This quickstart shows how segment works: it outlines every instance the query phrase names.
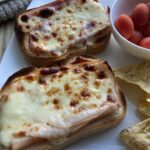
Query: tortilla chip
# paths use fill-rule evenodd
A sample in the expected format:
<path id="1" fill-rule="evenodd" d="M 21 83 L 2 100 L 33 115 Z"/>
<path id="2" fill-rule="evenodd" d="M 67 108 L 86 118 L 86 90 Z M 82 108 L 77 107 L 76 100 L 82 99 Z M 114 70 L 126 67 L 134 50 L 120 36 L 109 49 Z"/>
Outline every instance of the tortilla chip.
<path id="1" fill-rule="evenodd" d="M 139 110 L 145 117 L 150 118 L 150 97 L 145 100 L 141 102 L 141 105 L 140 103 L 138 110 L 139 108 Z"/>
<path id="2" fill-rule="evenodd" d="M 150 116 L 150 63 L 146 62 L 144 63 L 130 66 L 118 69 L 119 70 L 114 70 L 114 73 L 116 77 L 121 79 L 129 83 L 131 83 L 135 85 L 138 85 L 145 93 L 146 91 L 146 94 L 144 98 L 143 99 L 143 100 L 139 106 L 139 110 L 144 116 L 149 118 Z"/>
<path id="3" fill-rule="evenodd" d="M 132 149 L 130 150 L 150 150 L 150 118 L 146 120 L 141 122 L 130 128 L 126 129 L 123 130 L 120 134 L 120 139 L 130 148 Z"/>
<path id="4" fill-rule="evenodd" d="M 114 69 L 114 73 L 116 77 L 126 81 L 127 82 L 137 85 L 143 90 L 150 95 L 150 63 L 146 62 L 141 64 L 135 65 L 134 65 L 122 68 L 115 70 Z"/>

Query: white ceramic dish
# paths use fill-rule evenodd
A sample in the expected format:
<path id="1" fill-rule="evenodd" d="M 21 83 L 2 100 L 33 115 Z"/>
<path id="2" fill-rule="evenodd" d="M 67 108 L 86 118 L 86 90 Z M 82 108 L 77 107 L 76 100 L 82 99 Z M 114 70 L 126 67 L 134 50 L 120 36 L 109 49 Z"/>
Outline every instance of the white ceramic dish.
<path id="1" fill-rule="evenodd" d="M 128 127 L 133 125 L 134 124 L 139 121 L 139 118 L 136 113 L 136 107 L 133 101 L 131 100 L 134 99 L 135 101 L 138 91 L 133 91 L 132 89 L 134 88 L 127 88 L 123 86 L 121 87 L 125 89 L 124 91 L 127 99 L 128 106 L 128 110 L 125 118 L 121 124 L 114 128 L 101 133 L 96 134 L 81 140 L 64 149 L 65 150 L 127 150 L 127 148 L 122 144 L 118 138 L 118 136 L 121 130 Z M 5 82 L 10 75 L 24 67 L 26 67 L 32 65 L 28 63 L 25 59 L 23 54 L 21 53 L 20 48 L 15 37 L 14 35 L 9 43 L 4 55 L 0 64 L 0 87 L 2 87 Z M 141 59 L 138 59 L 124 52 L 114 39 L 113 36 L 112 36 L 108 46 L 107 46 L 106 50 L 97 56 L 96 57 L 107 60 L 111 66 L 112 67 L 118 67 L 125 66 L 131 64 L 139 63 Z M 38 6 L 45 4 L 51 1 L 52 0 L 33 0 L 29 8 L 33 7 Z M 101 0 L 101 1 L 104 5 L 108 5 L 108 3 L 110 7 L 113 1 L 114 3 L 114 0 Z"/>
<path id="2" fill-rule="evenodd" d="M 110 14 L 111 23 L 112 27 L 113 34 L 115 38 L 123 49 L 129 53 L 139 58 L 150 60 L 150 49 L 143 48 L 132 43 L 125 39 L 117 30 L 114 25 L 114 23 L 118 16 L 123 13 L 126 14 L 130 15 L 135 5 L 142 2 L 145 3 L 150 1 L 148 0 L 116 0 L 112 6 Z"/>

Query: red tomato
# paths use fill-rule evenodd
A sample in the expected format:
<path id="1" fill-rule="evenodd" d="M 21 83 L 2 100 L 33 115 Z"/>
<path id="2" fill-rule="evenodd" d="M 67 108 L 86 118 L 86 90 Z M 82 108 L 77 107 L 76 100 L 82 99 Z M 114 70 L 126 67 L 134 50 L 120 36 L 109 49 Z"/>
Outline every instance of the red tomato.
<path id="1" fill-rule="evenodd" d="M 145 37 L 146 36 L 150 36 L 150 23 L 145 27 L 144 32 Z"/>
<path id="2" fill-rule="evenodd" d="M 116 28 L 122 36 L 123 36 L 127 39 L 129 39 L 132 35 L 134 31 L 134 25 L 132 19 L 127 15 L 123 14 L 119 16 L 115 23 L 115 26 Z"/>
<path id="3" fill-rule="evenodd" d="M 142 33 L 140 31 L 136 31 L 136 29 L 133 34 L 129 40 L 130 41 L 135 44 L 139 44 L 139 43 L 143 37 Z"/>
<path id="4" fill-rule="evenodd" d="M 147 5 L 149 9 L 149 20 L 150 18 L 150 2 L 148 2 Z"/>
<path id="5" fill-rule="evenodd" d="M 132 15 L 133 22 L 139 26 L 143 26 L 147 24 L 149 19 L 149 9 L 147 5 L 143 3 L 139 3 L 141 4 L 137 4 L 133 10 Z"/>
<path id="6" fill-rule="evenodd" d="M 139 45 L 142 47 L 150 49 L 150 37 L 147 37 L 145 38 L 141 41 Z"/>

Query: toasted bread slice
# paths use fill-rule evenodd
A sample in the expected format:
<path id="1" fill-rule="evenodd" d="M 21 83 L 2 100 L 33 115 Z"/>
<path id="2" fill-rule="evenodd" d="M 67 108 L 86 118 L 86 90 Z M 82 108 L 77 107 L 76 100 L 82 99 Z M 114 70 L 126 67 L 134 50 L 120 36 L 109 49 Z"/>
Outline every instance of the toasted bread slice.
<path id="1" fill-rule="evenodd" d="M 98 59 L 94 59 L 81 57 L 75 57 L 64 64 L 60 66 L 53 66 L 49 68 L 28 68 L 20 71 L 10 77 L 2 89 L 0 96 L 0 106 L 1 112 L 0 121 L 0 142 L 5 148 L 15 150 L 31 149 L 41 150 L 46 149 L 53 150 L 59 149 L 81 138 L 113 126 L 118 124 L 124 117 L 126 109 L 126 103 L 124 97 L 119 88 L 115 80 L 111 69 L 107 63 Z"/>
<path id="2" fill-rule="evenodd" d="M 130 128 L 126 129 L 123 130 L 120 135 L 121 140 L 130 148 L 132 149 L 130 150 L 150 150 L 150 118 L 148 119 L 143 121 Z"/>
<path id="3" fill-rule="evenodd" d="M 19 15 L 16 19 L 15 27 L 15 31 L 16 35 L 24 53 L 31 62 L 37 65 L 43 66 L 47 66 L 54 63 L 54 62 L 63 60 L 70 55 L 75 54 L 82 54 L 86 52 L 93 53 L 98 53 L 103 50 L 106 46 L 109 40 L 111 31 L 110 24 L 107 11 L 101 4 L 93 0 L 59 0 L 49 4 L 30 10 L 24 12 Z"/>

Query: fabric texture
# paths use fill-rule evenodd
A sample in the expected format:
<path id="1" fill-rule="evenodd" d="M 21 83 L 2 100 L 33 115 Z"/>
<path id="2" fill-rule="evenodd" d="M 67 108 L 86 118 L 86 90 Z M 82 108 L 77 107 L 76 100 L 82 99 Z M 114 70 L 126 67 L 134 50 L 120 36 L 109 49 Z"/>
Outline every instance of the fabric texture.
<path id="1" fill-rule="evenodd" d="M 5 20 L 11 19 L 19 12 L 25 10 L 31 1 L 32 0 L 5 0 L 1 2 L 0 3 L 0 22 L 3 21 L 7 21 Z"/>

